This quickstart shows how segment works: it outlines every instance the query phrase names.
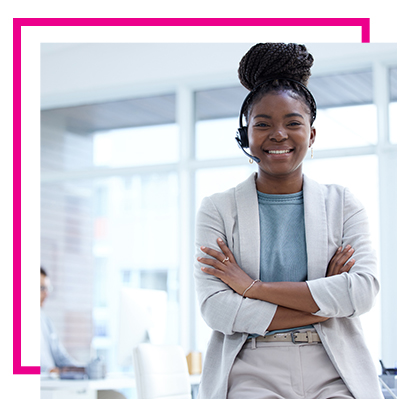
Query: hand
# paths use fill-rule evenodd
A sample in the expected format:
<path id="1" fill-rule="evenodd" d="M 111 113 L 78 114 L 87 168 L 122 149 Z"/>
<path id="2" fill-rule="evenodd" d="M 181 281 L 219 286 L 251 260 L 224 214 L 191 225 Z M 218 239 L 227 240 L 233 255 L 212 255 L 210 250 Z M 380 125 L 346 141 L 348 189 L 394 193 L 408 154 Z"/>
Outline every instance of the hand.
<path id="1" fill-rule="evenodd" d="M 57 367 L 55 367 L 49 370 L 49 374 L 51 373 L 55 373 L 60 374 L 60 369 Z"/>
<path id="2" fill-rule="evenodd" d="M 201 267 L 201 270 L 206 273 L 214 276 L 218 278 L 239 294 L 242 295 L 245 290 L 250 286 L 253 280 L 239 267 L 232 253 L 223 241 L 218 237 L 217 243 L 221 251 L 217 251 L 211 248 L 201 247 L 201 250 L 212 258 L 208 258 L 198 257 L 198 261 L 209 266 L 210 267 Z"/>
<path id="3" fill-rule="evenodd" d="M 328 266 L 326 276 L 331 276 L 340 274 L 344 272 L 348 272 L 352 268 L 355 263 L 355 258 L 349 259 L 353 254 L 354 250 L 349 244 L 345 248 L 339 247 L 333 257 L 332 257 Z"/>

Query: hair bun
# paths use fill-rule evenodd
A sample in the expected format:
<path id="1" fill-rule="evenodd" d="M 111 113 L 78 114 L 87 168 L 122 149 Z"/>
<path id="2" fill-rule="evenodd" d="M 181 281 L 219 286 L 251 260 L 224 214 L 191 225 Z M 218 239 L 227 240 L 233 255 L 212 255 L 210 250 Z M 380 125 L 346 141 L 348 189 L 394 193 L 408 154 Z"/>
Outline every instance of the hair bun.
<path id="1" fill-rule="evenodd" d="M 292 43 L 287 44 L 283 43 L 260 43 L 253 46 L 242 58 L 239 65 L 238 74 L 241 84 L 249 90 L 253 90 L 258 84 L 266 80 L 280 78 L 289 78 L 307 85 L 311 72 L 310 70 L 314 60 L 312 56 L 307 50 L 305 46 Z"/>

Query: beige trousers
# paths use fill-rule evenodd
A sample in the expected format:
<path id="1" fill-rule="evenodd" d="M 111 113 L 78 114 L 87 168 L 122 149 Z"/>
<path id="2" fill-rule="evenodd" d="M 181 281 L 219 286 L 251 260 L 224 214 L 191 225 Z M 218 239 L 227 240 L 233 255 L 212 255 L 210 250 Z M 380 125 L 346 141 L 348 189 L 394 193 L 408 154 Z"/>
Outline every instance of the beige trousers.
<path id="1" fill-rule="evenodd" d="M 254 344 L 247 342 L 238 355 L 230 372 L 227 399 L 350 399 L 354 398 L 338 374 L 321 343 L 305 343 L 295 344 L 291 342 L 281 343 L 266 343 L 258 342 Z"/>

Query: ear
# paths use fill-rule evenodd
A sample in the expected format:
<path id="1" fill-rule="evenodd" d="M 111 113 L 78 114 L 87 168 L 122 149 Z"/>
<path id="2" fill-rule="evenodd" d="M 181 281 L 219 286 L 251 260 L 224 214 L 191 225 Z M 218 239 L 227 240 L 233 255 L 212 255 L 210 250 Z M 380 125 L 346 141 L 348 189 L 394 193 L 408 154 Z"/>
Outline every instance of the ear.
<path id="1" fill-rule="evenodd" d="M 316 129 L 313 127 L 311 127 L 309 143 L 309 147 L 310 147 L 314 144 L 316 136 Z"/>

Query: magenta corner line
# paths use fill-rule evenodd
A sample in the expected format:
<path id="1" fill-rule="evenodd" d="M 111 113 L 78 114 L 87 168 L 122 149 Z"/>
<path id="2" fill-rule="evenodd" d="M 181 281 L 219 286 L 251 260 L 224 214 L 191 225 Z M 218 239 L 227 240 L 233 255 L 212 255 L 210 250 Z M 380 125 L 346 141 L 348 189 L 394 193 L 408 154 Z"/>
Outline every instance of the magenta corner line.
<path id="1" fill-rule="evenodd" d="M 250 27 L 257 26 L 293 26 L 344 27 L 357 26 L 361 28 L 361 43 L 370 43 L 370 18 L 364 18 L 14 18 L 13 23 L 13 374 L 40 374 L 40 366 L 22 366 L 21 359 L 21 230 L 21 27 L 40 26 L 176 26 L 196 27 L 201 26 L 228 26 L 239 27 L 246 26 Z"/>
<path id="2" fill-rule="evenodd" d="M 40 374 L 40 367 L 36 366 L 22 366 L 21 359 L 21 26 L 14 22 L 13 27 L 13 374 Z"/>

